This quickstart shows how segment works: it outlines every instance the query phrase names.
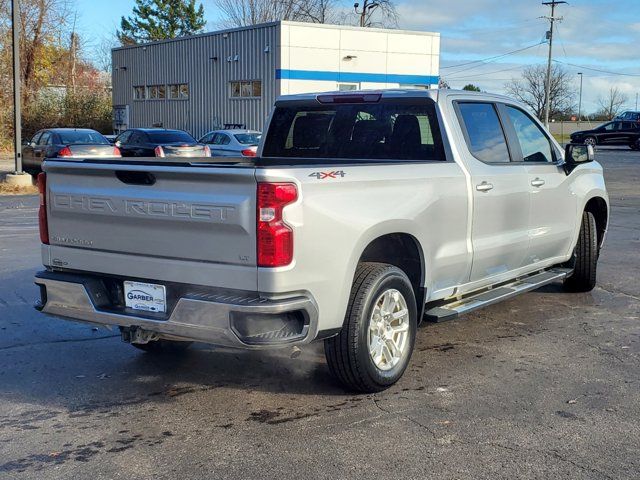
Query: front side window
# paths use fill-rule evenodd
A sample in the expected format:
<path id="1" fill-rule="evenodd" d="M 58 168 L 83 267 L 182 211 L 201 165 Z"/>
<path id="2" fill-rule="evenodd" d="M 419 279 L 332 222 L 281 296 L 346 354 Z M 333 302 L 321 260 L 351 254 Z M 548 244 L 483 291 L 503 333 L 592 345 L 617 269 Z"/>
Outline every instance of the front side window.
<path id="1" fill-rule="evenodd" d="M 539 126 L 523 111 L 515 107 L 507 106 L 508 115 L 515 130 L 521 149 L 524 162 L 553 162 L 554 160 L 550 141 Z"/>
<path id="2" fill-rule="evenodd" d="M 505 137 L 495 106 L 491 103 L 466 102 L 457 104 L 463 121 L 463 127 L 466 132 L 466 138 L 470 152 L 481 161 L 489 163 L 506 163 L 510 162 L 510 156 Z"/>
<path id="3" fill-rule="evenodd" d="M 364 104 L 332 104 L 318 105 L 316 101 L 293 106 L 278 106 L 274 112 L 265 141 L 263 157 L 284 157 L 357 160 L 363 161 L 376 160 L 442 161 L 446 160 L 434 104 L 430 101 L 420 105 L 397 104 L 390 100 L 378 103 Z"/>
<path id="4" fill-rule="evenodd" d="M 617 122 L 611 122 L 606 124 L 602 127 L 605 131 L 609 131 L 609 132 L 617 130 L 618 124 Z"/>

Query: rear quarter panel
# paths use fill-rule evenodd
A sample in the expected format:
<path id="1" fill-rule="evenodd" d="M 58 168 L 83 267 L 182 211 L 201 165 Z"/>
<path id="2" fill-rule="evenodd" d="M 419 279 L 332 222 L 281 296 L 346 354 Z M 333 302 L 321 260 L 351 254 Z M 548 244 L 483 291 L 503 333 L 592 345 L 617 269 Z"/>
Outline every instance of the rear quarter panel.
<path id="1" fill-rule="evenodd" d="M 276 269 L 258 268 L 258 289 L 262 292 L 278 293 L 302 290 L 310 292 L 318 303 L 320 315 L 319 328 L 323 330 L 342 327 L 356 266 L 362 253 L 370 242 L 383 235 L 394 233 L 407 233 L 416 238 L 421 246 L 426 266 L 425 283 L 430 289 L 461 284 L 468 274 L 470 252 L 467 244 L 468 212 L 466 180 L 459 166 L 452 162 L 427 162 L 429 163 L 357 165 L 257 169 L 257 181 L 294 181 L 299 187 L 299 198 L 296 203 L 285 208 L 284 219 L 294 230 L 294 261 L 290 266 Z M 345 175 L 320 179 L 309 175 L 325 171 L 342 171 Z"/>

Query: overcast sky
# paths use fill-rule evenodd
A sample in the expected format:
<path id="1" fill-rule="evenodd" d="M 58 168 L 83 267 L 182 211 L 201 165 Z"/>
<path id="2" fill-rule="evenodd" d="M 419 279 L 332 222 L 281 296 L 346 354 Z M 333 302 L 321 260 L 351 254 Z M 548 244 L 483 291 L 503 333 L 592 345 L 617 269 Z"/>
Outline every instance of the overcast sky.
<path id="1" fill-rule="evenodd" d="M 401 28 L 439 32 L 442 37 L 441 74 L 455 89 L 471 82 L 488 91 L 503 93 L 504 83 L 513 77 L 518 77 L 524 66 L 546 63 L 547 44 L 541 44 L 549 23 L 540 17 L 549 14 L 549 8 L 542 5 L 540 0 L 397 0 Z M 565 18 L 558 24 L 554 45 L 554 57 L 575 75 L 576 92 L 579 84 L 577 72 L 584 72 L 583 111 L 594 111 L 597 107 L 597 98 L 612 86 L 617 86 L 629 96 L 628 107 L 635 108 L 636 95 L 640 90 L 640 0 L 569 0 L 571 4 L 558 7 L 558 15 Z M 80 33 L 89 41 L 87 45 L 88 55 L 94 43 L 90 38 L 104 38 L 113 34 L 121 16 L 131 14 L 133 0 L 76 0 Z M 206 14 L 212 30 L 219 19 L 212 0 L 204 0 Z M 515 54 L 479 63 L 458 67 L 454 65 L 488 58 L 530 46 L 534 47 Z M 343 1 L 345 7 L 351 6 L 351 1 Z"/>

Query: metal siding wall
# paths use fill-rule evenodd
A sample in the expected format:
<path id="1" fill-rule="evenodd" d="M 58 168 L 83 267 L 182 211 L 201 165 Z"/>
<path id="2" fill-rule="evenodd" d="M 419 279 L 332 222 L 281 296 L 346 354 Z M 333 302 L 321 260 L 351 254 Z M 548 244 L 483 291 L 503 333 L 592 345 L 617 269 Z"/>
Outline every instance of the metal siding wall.
<path id="1" fill-rule="evenodd" d="M 216 126 L 216 119 L 221 123 L 245 123 L 248 128 L 261 130 L 275 100 L 277 83 L 275 73 L 278 62 L 278 45 L 279 25 L 271 24 L 262 27 L 231 31 L 225 33 L 215 33 L 147 45 L 113 50 L 113 105 L 130 105 L 130 127 L 148 127 L 157 122 L 162 122 L 164 127 L 184 129 L 199 137 Z M 168 100 L 133 101 L 133 87 L 140 85 L 165 85 L 177 83 L 189 83 L 190 97 L 188 101 Z M 237 80 L 262 80 L 262 99 L 231 99 L 229 82 Z M 235 55 L 239 55 L 239 61 L 232 61 Z M 270 52 L 263 52 L 268 44 Z M 217 61 L 211 60 L 215 56 L 219 57 Z M 232 62 L 226 62 L 230 55 Z"/>

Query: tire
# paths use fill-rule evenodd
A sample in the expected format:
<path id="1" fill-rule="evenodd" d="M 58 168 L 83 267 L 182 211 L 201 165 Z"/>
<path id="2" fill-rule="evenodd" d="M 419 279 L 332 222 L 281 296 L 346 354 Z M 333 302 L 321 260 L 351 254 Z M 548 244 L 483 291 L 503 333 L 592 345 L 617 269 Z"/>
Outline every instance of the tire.
<path id="1" fill-rule="evenodd" d="M 567 291 L 578 292 L 589 292 L 596 286 L 596 278 L 597 264 L 599 252 L 596 223 L 595 218 L 591 212 L 584 212 L 582 218 L 581 227 L 577 245 L 574 251 L 573 257 L 569 264 L 573 267 L 573 274 L 565 280 L 564 286 Z"/>
<path id="2" fill-rule="evenodd" d="M 404 272 L 395 266 L 381 263 L 362 263 L 357 266 L 346 315 L 341 332 L 336 336 L 325 340 L 325 355 L 330 371 L 346 389 L 368 393 L 383 391 L 398 381 L 406 370 L 414 347 L 417 327 L 417 310 L 415 296 L 412 285 Z M 397 319 L 392 319 L 388 311 L 399 313 L 405 310 L 406 314 Z M 385 299 L 394 303 L 387 306 L 388 310 L 381 309 Z M 376 360 L 371 352 L 373 343 L 379 346 L 375 348 Z"/>
<path id="3" fill-rule="evenodd" d="M 584 144 L 593 146 L 595 148 L 597 144 L 597 141 L 595 137 L 589 136 L 584 139 Z"/>
<path id="4" fill-rule="evenodd" d="M 177 341 L 161 339 L 160 340 L 152 341 L 145 344 L 135 343 L 131 343 L 132 346 L 147 353 L 158 354 L 178 354 L 186 351 L 190 347 L 193 342 L 185 341 Z"/>

